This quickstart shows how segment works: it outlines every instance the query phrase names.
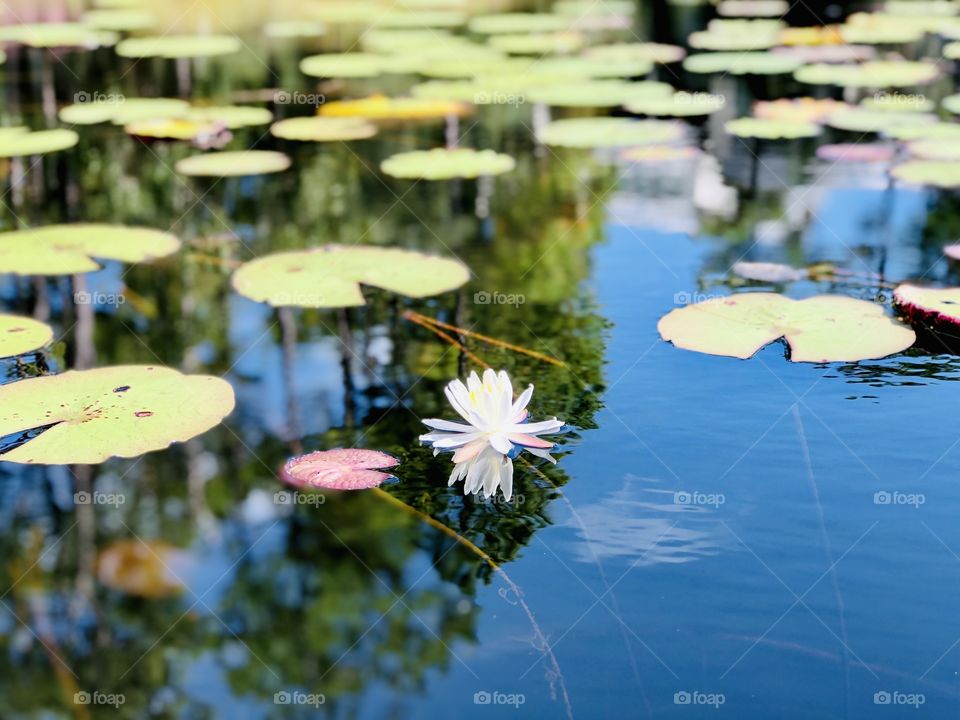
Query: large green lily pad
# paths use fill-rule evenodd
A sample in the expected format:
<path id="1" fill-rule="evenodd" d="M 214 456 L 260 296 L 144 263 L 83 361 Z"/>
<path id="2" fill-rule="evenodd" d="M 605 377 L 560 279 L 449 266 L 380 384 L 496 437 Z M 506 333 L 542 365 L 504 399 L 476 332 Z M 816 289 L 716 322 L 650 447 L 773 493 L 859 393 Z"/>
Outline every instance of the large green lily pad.
<path id="1" fill-rule="evenodd" d="M 894 178 L 908 184 L 935 187 L 946 189 L 960 188 L 960 162 L 945 160 L 936 161 L 932 160 L 910 160 L 892 168 L 890 172 Z"/>
<path id="2" fill-rule="evenodd" d="M 822 295 L 799 301 L 774 293 L 748 293 L 712 299 L 673 310 L 659 321 L 658 329 L 662 338 L 681 348 L 703 353 L 747 359 L 763 347 L 780 338 L 785 338 L 790 347 L 790 359 L 795 362 L 848 362 L 885 357 L 909 348 L 916 340 L 913 330 L 885 315 L 883 306 L 839 295 Z"/>
<path id="3" fill-rule="evenodd" d="M 381 168 L 384 173 L 393 177 L 411 179 L 439 180 L 459 178 L 472 178 L 498 175 L 514 170 L 515 160 L 508 155 L 489 150 L 478 150 L 467 148 L 446 149 L 437 148 L 426 151 L 416 151 L 400 153 L 388 158 L 381 163 Z"/>
<path id="4" fill-rule="evenodd" d="M 817 85 L 834 85 L 844 87 L 884 88 L 891 87 L 909 87 L 927 84 L 934 81 L 939 75 L 939 69 L 935 64 L 927 62 L 889 61 L 872 61 L 859 64 L 814 64 L 801 67 L 794 74 L 795 79 L 803 83 Z"/>
<path id="5" fill-rule="evenodd" d="M 774 140 L 810 138 L 815 137 L 821 133 L 822 129 L 818 124 L 810 122 L 778 120 L 749 117 L 745 117 L 729 121 L 725 125 L 726 131 L 735 136 L 742 138 L 748 138 Z"/>
<path id="6" fill-rule="evenodd" d="M 24 127 L 6 127 L 0 129 L 0 157 L 4 158 L 46 154 L 71 148 L 79 142 L 79 135 L 72 130 L 60 129 L 37 131 L 32 131 Z"/>
<path id="7" fill-rule="evenodd" d="M 651 120 L 638 121 L 621 118 L 573 118 L 554 121 L 542 128 L 537 137 L 545 145 L 580 149 L 614 147 L 630 147 L 643 145 L 669 143 L 682 139 L 684 133 L 682 125 L 675 122 Z"/>
<path id="8" fill-rule="evenodd" d="M 11 357 L 34 351 L 43 347 L 52 340 L 54 335 L 53 330 L 49 325 L 27 317 L 5 314 L 0 314 L 0 357 Z"/>
<path id="9" fill-rule="evenodd" d="M 277 138 L 308 142 L 326 142 L 339 141 L 343 142 L 373 137 L 377 132 L 377 126 L 363 118 L 306 116 L 284 119 L 271 126 L 270 132 Z"/>
<path id="10" fill-rule="evenodd" d="M 177 172 L 190 176 L 219 177 L 249 176 L 281 172 L 289 168 L 291 161 L 287 155 L 273 151 L 248 150 L 244 151 L 211 152 L 184 158 L 176 163 L 175 168 Z"/>
<path id="11" fill-rule="evenodd" d="M 153 229 L 115 225 L 93 224 L 63 224 L 0 233 L 0 273 L 48 276 L 76 274 L 98 270 L 101 266 L 92 258 L 133 263 L 148 261 L 172 254 L 180 248 L 180 241 L 173 235 Z"/>
<path id="12" fill-rule="evenodd" d="M 182 35 L 167 35 L 152 37 L 128 38 L 117 44 L 116 51 L 119 56 L 133 58 L 150 58 L 154 57 L 170 59 L 211 57 L 231 54 L 241 50 L 243 44 L 239 38 L 227 35 L 204 35 L 200 36 Z"/>
<path id="13" fill-rule="evenodd" d="M 63 373 L 27 379 L 0 387 L 0 437 L 50 426 L 36 437 L 0 456 L 0 460 L 14 463 L 54 465 L 100 463 L 112 457 L 130 458 L 167 447 L 174 442 L 183 442 L 216 426 L 234 407 L 234 393 L 230 384 L 217 376 L 187 375 L 166 367 L 132 365 Z"/>
<path id="14" fill-rule="evenodd" d="M 321 37 L 326 34 L 326 26 L 319 21 L 302 20 L 280 20 L 267 23 L 264 27 L 264 36 L 275 39 L 293 39 L 316 38 Z"/>
<path id="15" fill-rule="evenodd" d="M 713 53 L 701 53 L 687 57 L 683 62 L 683 67 L 689 72 L 701 74 L 727 73 L 734 75 L 771 75 L 792 73 L 803 64 L 801 59 L 789 55 L 769 52 L 715 52 Z"/>
<path id="16" fill-rule="evenodd" d="M 365 304 L 360 285 L 370 285 L 409 297 L 422 298 L 457 289 L 469 279 L 469 269 L 457 260 L 437 257 L 403 249 L 360 246 L 343 246 L 332 245 L 303 251 L 284 252 L 261 257 L 245 264 L 233 274 L 232 285 L 242 296 L 277 307 L 286 306 L 325 308 L 360 306 Z"/>

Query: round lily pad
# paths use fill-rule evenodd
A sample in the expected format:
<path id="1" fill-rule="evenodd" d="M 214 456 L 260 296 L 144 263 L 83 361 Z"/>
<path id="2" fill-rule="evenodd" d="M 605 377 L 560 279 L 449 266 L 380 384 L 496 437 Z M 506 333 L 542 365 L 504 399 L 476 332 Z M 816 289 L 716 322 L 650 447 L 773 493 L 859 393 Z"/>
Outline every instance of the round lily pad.
<path id="1" fill-rule="evenodd" d="M 923 160 L 928 160 L 960 162 L 960 140 L 916 140 L 908 143 L 907 148 L 911 157 Z"/>
<path id="2" fill-rule="evenodd" d="M 470 20 L 468 27 L 470 32 L 483 35 L 500 34 L 541 33 L 559 31 L 567 29 L 570 23 L 570 19 L 557 14 L 537 13 L 498 13 L 477 16 Z"/>
<path id="3" fill-rule="evenodd" d="M 878 53 L 874 47 L 861 45 L 838 45 L 834 44 L 822 45 L 787 45 L 774 48 L 771 52 L 775 54 L 794 58 L 803 64 L 834 63 L 846 63 L 863 62 L 875 59 Z M 783 42 L 784 36 L 790 30 L 786 30 L 781 33 L 781 41 Z M 791 30 L 799 30 L 797 27 Z"/>
<path id="4" fill-rule="evenodd" d="M 79 135 L 72 130 L 60 129 L 37 131 L 31 131 L 24 127 L 0 128 L 0 157 L 6 158 L 45 154 L 64 150 L 75 146 L 79 141 Z"/>
<path id="5" fill-rule="evenodd" d="M 275 137 L 288 140 L 311 142 L 349 141 L 373 137 L 377 132 L 377 127 L 363 118 L 341 117 L 327 117 L 309 116 L 284 119 L 272 125 L 270 131 Z"/>
<path id="6" fill-rule="evenodd" d="M 0 273 L 49 276 L 75 274 L 98 270 L 101 266 L 92 258 L 133 263 L 148 261 L 172 254 L 180 248 L 180 241 L 173 235 L 153 229 L 115 225 L 93 224 L 63 224 L 0 233 Z"/>
<path id="7" fill-rule="evenodd" d="M 311 77 L 328 78 L 371 78 L 391 72 L 391 57 L 369 53 L 353 52 L 351 53 L 332 53 L 309 56 L 300 61 L 301 72 Z"/>
<path id="8" fill-rule="evenodd" d="M 393 53 L 418 50 L 426 45 L 446 44 L 470 44 L 466 39 L 451 35 L 448 31 L 433 29 L 388 29 L 372 28 L 364 33 L 360 39 L 360 43 L 365 51 L 376 53 Z"/>
<path id="9" fill-rule="evenodd" d="M 559 32 L 555 33 L 509 34 L 491 36 L 488 42 L 490 46 L 509 54 L 522 55 L 534 55 L 541 56 L 551 54 L 567 54 L 578 50 L 584 45 L 584 39 L 579 33 L 571 32 Z"/>
<path id="10" fill-rule="evenodd" d="M 393 467 L 400 463 L 397 459 L 385 453 L 363 449 L 334 449 L 326 451 L 317 451 L 288 460 L 279 474 L 283 480 L 301 489 L 360 490 L 377 487 L 393 476 L 379 470 Z"/>
<path id="11" fill-rule="evenodd" d="M 616 60 L 627 60 L 631 59 L 644 60 L 659 64 L 666 64 L 681 61 L 686 55 L 686 50 L 680 46 L 649 42 L 651 43 L 617 43 L 594 46 L 586 49 L 582 54 L 587 57 Z"/>
<path id="12" fill-rule="evenodd" d="M 553 121 L 543 128 L 538 135 L 539 140 L 546 145 L 581 149 L 611 147 L 629 147 L 641 145 L 670 143 L 682 139 L 684 134 L 683 127 L 677 122 L 651 120 L 637 121 L 621 118 L 572 118 Z"/>
<path id="13" fill-rule="evenodd" d="M 499 175 L 514 170 L 515 162 L 512 157 L 489 150 L 476 150 L 468 148 L 445 149 L 438 148 L 426 151 L 416 151 L 401 153 L 388 158 L 381 163 L 381 168 L 384 173 L 393 177 L 415 179 L 437 180 Z"/>
<path id="14" fill-rule="evenodd" d="M 915 342 L 914 330 L 885 315 L 883 306 L 845 296 L 823 295 L 799 301 L 774 293 L 747 293 L 729 297 L 715 298 L 673 310 L 659 321 L 658 329 L 662 338 L 681 348 L 698 352 L 747 359 L 764 346 L 780 338 L 785 338 L 790 348 L 790 359 L 795 362 L 848 362 L 884 357 L 903 351 Z"/>
<path id="15" fill-rule="evenodd" d="M 960 288 L 932 288 L 906 283 L 898 286 L 894 291 L 894 303 L 897 309 L 908 318 L 910 322 L 926 326 L 930 329 L 949 329 L 954 334 L 960 322 Z"/>
<path id="16" fill-rule="evenodd" d="M 793 72 L 802 65 L 802 60 L 788 55 L 769 52 L 717 52 L 713 53 L 701 53 L 687 57 L 683 62 L 683 68 L 690 72 L 701 74 L 728 73 L 734 75 L 765 75 L 788 74 Z"/>
<path id="17" fill-rule="evenodd" d="M 133 58 L 150 58 L 154 57 L 170 59 L 211 57 L 231 54 L 241 50 L 242 44 L 239 38 L 227 35 L 204 35 L 200 36 L 182 35 L 163 35 L 165 36 L 130 38 L 126 39 L 117 44 L 116 51 L 119 56 Z"/>
<path id="18" fill-rule="evenodd" d="M 775 120 L 749 117 L 745 117 L 726 122 L 725 129 L 732 135 L 743 138 L 751 138 L 773 140 L 809 138 L 818 136 L 822 130 L 821 126 L 814 123 L 797 121 Z"/>
<path id="19" fill-rule="evenodd" d="M 890 61 L 872 61 L 860 64 L 812 64 L 799 68 L 794 74 L 795 79 L 802 83 L 818 85 L 834 85 L 844 87 L 865 87 L 870 88 L 907 87 L 927 84 L 934 81 L 940 75 L 936 64 L 926 62 Z"/>
<path id="20" fill-rule="evenodd" d="M 441 119 L 450 116 L 463 116 L 470 112 L 469 106 L 459 102 L 446 101 L 415 97 L 388 97 L 381 95 L 374 95 L 369 97 L 358 99 L 337 101 L 326 103 L 319 108 L 320 115 L 327 117 L 344 117 L 383 121 L 410 120 L 428 120 Z"/>
<path id="21" fill-rule="evenodd" d="M 884 129 L 884 134 L 898 140 L 918 140 L 922 139 L 937 140 L 960 140 L 960 123 L 937 122 L 929 116 L 915 113 L 916 122 L 907 122 L 905 117 L 903 122 Z"/>
<path id="22" fill-rule="evenodd" d="M 673 89 L 670 85 L 654 81 L 632 82 L 617 80 L 587 80 L 589 81 L 556 83 L 529 88 L 525 94 L 526 100 L 556 107 L 590 107 L 595 108 L 616 107 L 635 100 L 640 101 L 645 99 L 665 100 L 671 96 Z"/>
<path id="23" fill-rule="evenodd" d="M 626 78 L 642 76 L 650 72 L 653 67 L 653 63 L 647 59 L 633 58 L 619 59 L 582 56 L 583 57 L 557 57 L 540 60 L 536 62 L 536 72 L 559 75 L 565 78 Z"/>
<path id="24" fill-rule="evenodd" d="M 232 285 L 242 296 L 277 307 L 286 306 L 325 308 L 360 306 L 365 304 L 360 285 L 370 285 L 409 297 L 422 298 L 457 289 L 469 279 L 469 269 L 457 260 L 437 257 L 403 249 L 360 246 L 341 246 L 331 245 L 303 251 L 284 252 L 261 257 L 247 263 L 237 270 L 232 277 Z"/>
<path id="25" fill-rule="evenodd" d="M 678 117 L 688 117 L 708 115 L 722 109 L 725 103 L 724 96 L 707 93 L 679 91 L 666 98 L 651 97 L 632 99 L 624 104 L 626 109 L 633 113 L 655 116 Z"/>
<path id="26" fill-rule="evenodd" d="M 61 22 L 63 23 L 19 23 L 0 27 L 0 41 L 21 44 L 38 48 L 80 47 L 91 48 L 113 45 L 117 40 L 116 34 L 108 31 L 100 30 L 83 23 Z"/>
<path id="27" fill-rule="evenodd" d="M 888 132 L 899 125 L 915 126 L 919 124 L 933 123 L 937 120 L 934 116 L 921 113 L 871 110 L 860 107 L 842 110 L 832 114 L 826 119 L 826 124 L 837 129 L 861 133 L 878 132 Z"/>
<path id="28" fill-rule="evenodd" d="M 27 317 L 5 314 L 0 314 L 0 357 L 11 357 L 34 351 L 47 345 L 53 338 L 54 334 L 52 328 L 46 324 Z"/>
<path id="29" fill-rule="evenodd" d="M 187 101 L 173 98 L 126 98 L 121 95 L 109 96 L 102 98 L 95 98 L 91 101 L 84 101 L 63 107 L 59 112 L 59 117 L 62 122 L 74 125 L 88 125 L 109 122 L 120 125 L 141 120 L 181 116 L 189 110 L 190 106 Z"/>
<path id="30" fill-rule="evenodd" d="M 248 176 L 275 173 L 288 169 L 291 162 L 288 156 L 280 152 L 249 150 L 244 151 L 214 152 L 191 156 L 178 161 L 175 166 L 176 171 L 184 175 L 214 177 Z"/>
<path id="31" fill-rule="evenodd" d="M 642 164 L 649 163 L 658 164 L 694 160 L 700 156 L 699 148 L 687 145 L 665 145 L 656 144 L 634 147 L 624 150 L 619 157 L 627 161 Z"/>
<path id="32" fill-rule="evenodd" d="M 892 168 L 890 172 L 896 179 L 908 184 L 936 187 L 946 189 L 956 188 L 960 187 L 960 162 L 952 161 L 910 160 Z"/>
<path id="33" fill-rule="evenodd" d="M 805 268 L 797 268 L 779 263 L 738 261 L 731 268 L 734 274 L 746 279 L 755 281 L 778 284 L 798 281 L 809 278 L 809 271 Z"/>
<path id="34" fill-rule="evenodd" d="M 134 137 L 155 139 L 193 141 L 206 137 L 214 136 L 223 131 L 224 127 L 216 123 L 206 122 L 187 119 L 152 119 L 131 122 L 124 126 L 125 132 Z"/>
<path id="35" fill-rule="evenodd" d="M 54 465 L 100 463 L 112 457 L 130 458 L 167 447 L 174 442 L 183 442 L 216 426 L 234 408 L 234 393 L 230 384 L 216 376 L 186 375 L 167 367 L 131 365 L 61 373 L 23 380 L 0 387 L 0 435 L 6 436 L 46 427 L 42 433 L 0 456 L 0 460 L 14 463 Z"/>
<path id="36" fill-rule="evenodd" d="M 780 31 L 782 24 L 775 20 L 714 20 L 709 23 L 707 30 L 694 32 L 688 37 L 688 44 L 695 49 L 721 51 L 756 51 L 768 49 L 778 44 Z"/>
<path id="37" fill-rule="evenodd" d="M 941 105 L 946 111 L 956 115 L 960 113 L 960 94 L 955 94 L 946 97 L 941 101 Z"/>
<path id="38" fill-rule="evenodd" d="M 838 31 L 845 42 L 853 44 L 874 45 L 895 45 L 912 43 L 921 39 L 924 34 L 924 29 L 919 26 L 907 24 L 896 25 L 883 23 L 874 25 L 858 24 L 852 24 L 841 25 Z"/>
<path id="39" fill-rule="evenodd" d="M 943 57 L 950 60 L 956 60 L 960 59 L 960 42 L 954 41 L 945 45 L 943 49 Z"/>

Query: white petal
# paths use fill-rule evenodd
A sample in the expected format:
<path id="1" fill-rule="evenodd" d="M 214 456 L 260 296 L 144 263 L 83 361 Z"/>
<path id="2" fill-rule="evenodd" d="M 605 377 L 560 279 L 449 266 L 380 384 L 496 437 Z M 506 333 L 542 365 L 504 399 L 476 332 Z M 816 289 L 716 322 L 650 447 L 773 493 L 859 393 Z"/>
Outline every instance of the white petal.
<path id="1" fill-rule="evenodd" d="M 533 435 L 555 432 L 564 426 L 564 422 L 555 418 L 547 420 L 533 423 L 520 423 L 514 424 L 504 429 L 505 432 L 512 433 L 519 433 Z"/>
<path id="2" fill-rule="evenodd" d="M 499 453 L 506 455 L 512 450 L 513 446 L 504 434 L 500 433 L 496 433 L 489 436 L 489 440 L 491 447 Z"/>
<path id="3" fill-rule="evenodd" d="M 543 449 L 531 448 L 525 448 L 525 451 L 536 456 L 543 458 L 549 461 L 554 464 L 558 461 L 550 454 L 548 450 Z"/>
<path id="4" fill-rule="evenodd" d="M 481 433 L 457 433 L 455 434 L 450 434 L 446 437 L 438 440 L 433 441 L 434 447 L 445 449 L 457 448 L 467 444 L 481 437 Z"/>
<path id="5" fill-rule="evenodd" d="M 505 498 L 508 502 L 512 497 L 513 475 L 513 463 L 509 457 L 505 457 L 500 467 L 500 484 Z"/>
<path id="6" fill-rule="evenodd" d="M 481 380 L 476 371 L 471 371 L 467 381 L 467 387 L 470 392 L 477 392 L 481 387 Z"/>
<path id="7" fill-rule="evenodd" d="M 532 397 L 534 387 L 531 383 L 522 393 L 513 404 L 511 411 L 511 418 L 515 423 L 517 417 L 525 410 Z"/>
<path id="8" fill-rule="evenodd" d="M 448 421 L 440 419 L 425 419 L 421 421 L 427 426 L 434 429 L 439 430 L 455 432 L 470 432 L 476 430 L 473 426 L 465 424 Z"/>

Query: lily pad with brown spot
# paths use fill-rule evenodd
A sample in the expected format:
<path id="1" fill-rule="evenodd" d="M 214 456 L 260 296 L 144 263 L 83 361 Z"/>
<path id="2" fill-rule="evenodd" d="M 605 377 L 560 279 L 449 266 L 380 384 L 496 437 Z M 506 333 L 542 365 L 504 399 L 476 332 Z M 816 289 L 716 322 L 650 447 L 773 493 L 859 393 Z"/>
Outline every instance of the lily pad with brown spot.
<path id="1" fill-rule="evenodd" d="M 673 310 L 659 321 L 658 329 L 662 338 L 681 348 L 703 353 L 746 359 L 771 342 L 784 337 L 790 348 L 790 359 L 795 362 L 848 362 L 885 357 L 903 351 L 915 342 L 916 336 L 911 328 L 885 315 L 883 306 L 839 295 L 823 295 L 797 301 L 775 293 L 745 293 L 732 296 L 712 299 Z"/>
<path id="2" fill-rule="evenodd" d="M 175 370 L 159 366 L 130 365 L 62 373 L 27 379 L 0 387 L 0 437 L 48 428 L 31 439 L 0 456 L 0 460 L 14 463 L 54 465 L 101 463 L 112 457 L 130 458 L 167 447 L 174 442 L 184 442 L 218 425 L 234 406 L 234 393 L 230 384 L 217 376 L 185 375 Z"/>
<path id="3" fill-rule="evenodd" d="M 31 318 L 6 314 L 0 314 L 0 358 L 17 356 L 43 348 L 52 340 L 54 335 L 53 330 L 50 326 Z"/>

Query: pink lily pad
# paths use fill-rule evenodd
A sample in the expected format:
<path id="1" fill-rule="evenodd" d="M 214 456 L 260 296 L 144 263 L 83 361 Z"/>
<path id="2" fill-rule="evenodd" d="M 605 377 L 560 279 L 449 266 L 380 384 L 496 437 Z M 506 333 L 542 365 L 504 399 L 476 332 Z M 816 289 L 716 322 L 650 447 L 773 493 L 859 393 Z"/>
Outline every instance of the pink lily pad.
<path id="1" fill-rule="evenodd" d="M 359 490 L 377 487 L 392 476 L 378 470 L 395 466 L 399 461 L 390 455 L 377 451 L 362 449 L 341 448 L 325 451 L 317 451 L 290 459 L 281 470 L 281 478 L 292 485 L 302 488 L 317 488 L 337 490 Z"/>

